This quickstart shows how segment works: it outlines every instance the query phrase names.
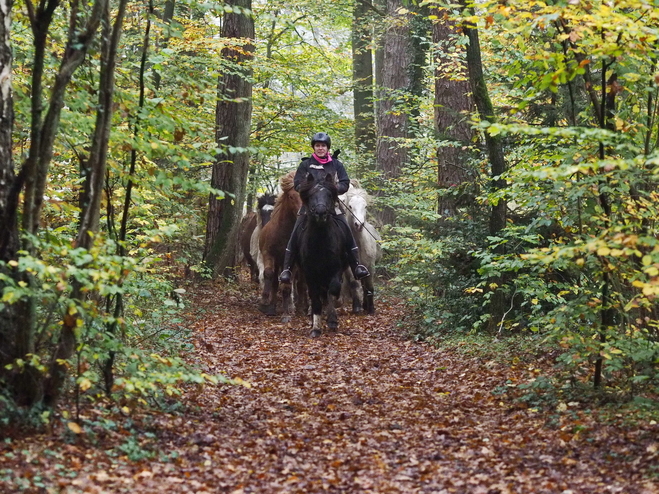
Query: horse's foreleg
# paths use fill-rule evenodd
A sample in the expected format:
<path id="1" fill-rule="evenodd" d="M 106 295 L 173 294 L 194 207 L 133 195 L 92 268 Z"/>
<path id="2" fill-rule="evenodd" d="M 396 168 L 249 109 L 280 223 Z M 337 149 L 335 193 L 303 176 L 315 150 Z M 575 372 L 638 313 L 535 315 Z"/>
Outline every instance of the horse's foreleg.
<path id="1" fill-rule="evenodd" d="M 368 314 L 375 314 L 374 301 L 374 286 L 372 274 L 362 280 L 363 298 L 363 307 L 364 311 Z"/>
<path id="2" fill-rule="evenodd" d="M 335 306 L 335 296 L 328 296 L 326 301 L 327 319 L 327 324 L 329 329 L 334 330 L 338 329 L 338 318 Z"/>
<path id="3" fill-rule="evenodd" d="M 358 314 L 362 312 L 362 297 L 360 296 L 361 288 L 361 283 L 353 278 L 350 281 L 350 291 L 352 302 L 352 311 L 354 314 Z"/>
<path id="4" fill-rule="evenodd" d="M 269 267 L 264 270 L 263 283 L 263 288 L 261 296 L 261 301 L 259 307 L 260 311 L 267 315 L 276 315 L 276 291 L 274 270 Z"/>
<path id="5" fill-rule="evenodd" d="M 309 315 L 310 305 L 308 291 L 302 270 L 298 268 L 294 274 L 294 294 L 295 310 L 297 314 Z"/>
<path id="6" fill-rule="evenodd" d="M 292 289 L 291 284 L 284 283 L 280 286 L 282 286 L 282 293 L 283 311 L 282 322 L 287 323 L 291 321 L 292 314 L 293 310 L 292 295 Z"/>
<path id="7" fill-rule="evenodd" d="M 309 292 L 309 296 L 311 301 L 312 317 L 312 329 L 310 335 L 313 339 L 314 338 L 321 336 L 322 330 L 322 310 L 323 306 L 321 298 L 319 293 L 310 289 Z"/>

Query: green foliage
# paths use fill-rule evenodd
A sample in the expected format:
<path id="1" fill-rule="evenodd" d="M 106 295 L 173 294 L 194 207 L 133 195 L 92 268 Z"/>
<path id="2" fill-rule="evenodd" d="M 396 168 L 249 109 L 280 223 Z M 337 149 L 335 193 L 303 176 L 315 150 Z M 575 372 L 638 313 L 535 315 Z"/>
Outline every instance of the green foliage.
<path id="1" fill-rule="evenodd" d="M 77 339 L 76 357 L 72 360 L 72 385 L 79 399 L 98 399 L 103 397 L 108 384 L 104 371 L 108 361 L 113 360 L 114 385 L 111 392 L 114 398 L 133 407 L 154 404 L 160 398 L 168 398 L 179 395 L 184 383 L 199 385 L 233 382 L 221 376 L 211 376 L 192 368 L 180 357 L 192 349 L 189 331 L 179 314 L 184 305 L 181 299 L 186 290 L 174 288 L 168 280 L 159 274 L 161 259 L 154 255 L 150 248 L 142 248 L 132 257 L 113 255 L 118 246 L 112 241 L 97 241 L 91 250 L 69 247 L 59 238 L 51 235 L 48 242 L 35 239 L 34 243 L 43 257 L 38 259 L 24 253 L 18 260 L 9 263 L 15 270 L 30 275 L 31 283 L 18 282 L 4 274 L 0 275 L 3 287 L 1 302 L 4 306 L 32 297 L 41 301 L 37 313 L 35 353 L 11 363 L 8 369 L 23 372 L 28 365 L 43 374 L 48 371 L 47 362 L 58 337 L 61 321 L 73 317 Z M 79 300 L 72 297 L 74 285 L 81 287 L 81 292 L 93 295 Z M 118 317 L 113 308 L 118 296 L 123 302 L 124 310 Z M 3 412 L 5 420 L 12 419 L 9 405 Z"/>
<path id="2" fill-rule="evenodd" d="M 483 280 L 476 288 L 487 294 L 489 277 L 502 276 L 510 307 L 499 330 L 511 331 L 522 328 L 542 334 L 564 350 L 559 361 L 566 374 L 586 382 L 596 362 L 601 362 L 606 387 L 630 395 L 659 388 L 657 315 L 655 302 L 656 254 L 656 160 L 650 136 L 656 133 L 656 122 L 648 120 L 647 95 L 656 93 L 656 88 L 647 88 L 653 70 L 646 60 L 656 52 L 657 18 L 645 2 L 633 2 L 645 15 L 631 15 L 623 4 L 586 13 L 581 10 L 541 4 L 530 15 L 527 5 L 492 6 L 493 31 L 502 34 L 493 39 L 493 60 L 506 61 L 507 72 L 498 72 L 499 104 L 516 109 L 507 120 L 495 126 L 482 126 L 483 131 L 502 135 L 508 143 L 509 170 L 505 177 L 509 186 L 499 193 L 488 195 L 487 202 L 506 200 L 512 209 L 508 227 L 490 242 L 489 249 L 478 252 Z M 592 78 L 605 63 L 609 84 L 615 74 L 625 90 L 604 128 L 580 79 L 590 73 Z M 592 87 L 598 96 L 609 87 Z"/>
<path id="3" fill-rule="evenodd" d="M 97 113 L 101 44 L 97 36 L 85 60 L 68 87 L 49 173 L 39 237 L 29 239 L 30 252 L 24 251 L 0 268 L 0 310 L 6 310 L 28 299 L 34 309 L 33 328 L 26 328 L 31 352 L 9 364 L 12 373 L 34 370 L 44 379 L 60 338 L 62 325 L 73 324 L 76 338 L 75 356 L 67 362 L 77 399 L 99 399 L 114 379 L 116 399 L 137 405 L 180 393 L 182 383 L 214 383 L 229 381 L 191 369 L 182 358 L 191 348 L 190 335 L 179 313 L 184 307 L 183 290 L 173 285 L 173 277 L 199 264 L 205 228 L 205 205 L 211 193 L 220 197 L 225 194 L 208 186 L 209 170 L 219 152 L 232 151 L 231 143 L 218 147 L 214 135 L 218 75 L 238 69 L 230 59 L 219 55 L 226 46 L 242 49 L 244 41 L 218 38 L 217 18 L 227 12 L 223 4 L 178 3 L 174 21 L 165 25 L 139 5 L 129 5 L 119 48 L 111 132 L 99 233 L 90 251 L 75 246 L 81 211 L 79 202 L 85 179 L 85 168 Z M 14 9 L 12 30 L 15 127 L 14 162 L 21 163 L 27 155 L 33 115 L 32 109 L 47 102 L 30 101 L 35 52 L 29 20 L 23 9 Z M 67 37 L 66 15 L 57 14 L 48 34 L 49 44 L 44 61 L 44 87 L 52 86 Z M 140 79 L 143 54 L 147 63 L 144 78 Z M 150 37 L 144 38 L 147 21 L 151 22 Z"/>
<path id="4" fill-rule="evenodd" d="M 396 209 L 399 225 L 382 229 L 383 239 L 384 267 L 392 277 L 396 289 L 406 298 L 418 317 L 414 332 L 417 337 L 430 338 L 449 332 L 469 332 L 483 313 L 483 309 L 464 311 L 465 307 L 475 308 L 480 304 L 477 294 L 468 290 L 478 282 L 477 263 L 471 252 L 483 246 L 485 235 L 481 210 L 474 204 L 463 208 L 455 218 L 443 218 L 435 212 L 439 193 L 434 182 L 435 169 L 428 167 L 407 168 L 387 191 L 390 195 L 383 202 Z"/>
<path id="5" fill-rule="evenodd" d="M 553 400 L 550 389 L 561 389 L 567 382 L 576 392 L 592 382 L 595 369 L 601 366 L 602 385 L 608 393 L 623 399 L 659 392 L 659 339 L 656 297 L 659 272 L 656 221 L 659 212 L 656 191 L 657 163 L 656 66 L 659 19 L 651 3 L 640 1 L 611 5 L 600 2 L 587 9 L 581 4 L 548 4 L 541 2 L 478 3 L 479 16 L 469 20 L 479 24 L 489 94 L 498 112 L 496 125 L 474 119 L 477 132 L 501 137 L 508 166 L 505 189 L 492 190 L 486 161 L 469 164 L 480 183 L 462 184 L 448 194 L 469 192 L 476 200 L 460 207 L 454 219 L 435 216 L 438 191 L 433 188 L 435 169 L 418 166 L 405 170 L 402 177 L 385 185 L 386 203 L 396 210 L 399 224 L 384 233 L 388 267 L 416 312 L 415 336 L 440 341 L 457 332 L 463 334 L 493 328 L 498 337 L 531 333 L 559 352 L 556 380 L 545 376 L 526 390 L 529 401 Z M 405 143 L 415 163 L 432 163 L 432 151 L 447 144 L 424 136 L 423 113 L 415 135 Z M 487 231 L 488 208 L 505 200 L 508 209 L 506 227 L 493 236 Z M 491 321 L 490 303 L 495 293 L 505 297 L 505 312 L 501 320 Z M 606 93 L 615 105 L 604 118 L 594 110 L 604 104 Z"/>

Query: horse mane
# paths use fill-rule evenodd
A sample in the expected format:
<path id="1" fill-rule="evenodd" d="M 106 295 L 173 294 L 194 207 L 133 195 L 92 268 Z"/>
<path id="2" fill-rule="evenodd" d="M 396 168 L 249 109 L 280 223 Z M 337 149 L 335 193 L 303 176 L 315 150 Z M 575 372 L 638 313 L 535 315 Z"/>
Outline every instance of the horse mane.
<path id="1" fill-rule="evenodd" d="M 295 191 L 293 181 L 295 174 L 295 169 L 280 177 L 279 183 L 282 190 L 281 194 L 278 194 L 274 202 L 274 208 L 272 214 L 271 220 L 279 216 L 284 208 L 288 208 L 295 207 L 296 214 L 300 204 L 299 199 L 295 200 L 292 195 L 297 195 L 297 191 Z"/>
<path id="2" fill-rule="evenodd" d="M 257 209 L 259 210 L 263 208 L 264 206 L 269 205 L 274 205 L 276 198 L 276 196 L 272 194 L 266 193 L 257 198 Z"/>
<path id="3" fill-rule="evenodd" d="M 291 171 L 286 174 L 280 177 L 279 183 L 284 194 L 293 189 L 294 185 L 294 181 L 295 171 Z"/>
<path id="4" fill-rule="evenodd" d="M 345 194 L 346 199 L 345 202 L 349 203 L 351 198 L 357 196 L 361 197 L 365 200 L 367 205 L 370 205 L 372 201 L 372 198 L 365 189 L 361 188 L 359 181 L 356 179 L 351 179 L 350 182 L 351 186 Z"/>
<path id="5" fill-rule="evenodd" d="M 335 202 L 338 200 L 338 190 L 336 184 L 332 181 L 323 180 L 319 181 L 314 180 L 310 181 L 308 180 L 303 182 L 300 186 L 299 194 L 303 202 L 306 204 L 310 196 L 310 193 L 316 184 L 320 184 L 331 192 L 333 198 Z"/>

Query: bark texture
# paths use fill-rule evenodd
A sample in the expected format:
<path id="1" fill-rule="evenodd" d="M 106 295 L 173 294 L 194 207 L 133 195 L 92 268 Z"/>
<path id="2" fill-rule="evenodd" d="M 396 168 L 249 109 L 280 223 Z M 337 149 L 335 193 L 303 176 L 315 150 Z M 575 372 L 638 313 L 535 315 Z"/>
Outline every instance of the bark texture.
<path id="1" fill-rule="evenodd" d="M 413 60 L 413 52 L 410 36 L 410 29 L 408 15 L 400 12 L 402 5 L 401 0 L 387 0 L 388 25 L 383 38 L 383 46 L 380 97 L 378 112 L 377 167 L 381 173 L 384 180 L 394 179 L 399 176 L 402 167 L 408 160 L 408 153 L 400 141 L 408 136 L 409 121 L 405 95 L 413 83 L 410 71 Z M 390 225 L 394 220 L 394 213 L 392 208 L 385 208 L 380 214 L 380 222 Z"/>
<path id="2" fill-rule="evenodd" d="M 484 121 L 495 123 L 496 119 L 487 88 L 483 68 L 477 27 L 470 25 L 463 25 L 464 34 L 468 37 L 467 54 L 467 61 L 469 69 L 469 77 L 474 99 L 480 118 Z M 506 171 L 506 163 L 503 150 L 503 145 L 500 135 L 493 135 L 485 133 L 486 146 L 491 169 L 492 185 L 494 190 L 500 189 L 506 186 L 505 180 L 500 176 Z M 503 292 L 499 287 L 503 285 L 503 278 L 498 277 L 491 280 L 490 285 L 495 287 L 491 298 L 489 327 L 492 331 L 501 323 L 505 313 L 505 300 Z M 495 236 L 506 226 L 506 200 L 500 199 L 497 203 L 491 205 L 489 228 L 490 235 Z M 498 252 L 503 253 L 502 245 Z"/>
<path id="3" fill-rule="evenodd" d="M 222 151 L 213 166 L 211 182 L 212 187 L 224 191 L 226 195 L 221 199 L 212 194 L 209 198 L 204 259 L 215 276 L 228 273 L 233 264 L 245 194 L 249 162 L 248 146 L 251 126 L 252 94 L 251 70 L 250 63 L 253 53 L 254 23 L 250 14 L 227 13 L 222 26 L 222 37 L 248 40 L 245 44 L 223 49 L 223 56 L 240 66 L 240 70 L 228 72 L 220 77 L 218 83 L 218 100 L 216 108 L 216 143 Z M 251 0 L 233 0 L 229 5 L 251 10 Z"/>
<path id="4" fill-rule="evenodd" d="M 112 120 L 115 72 L 117 49 L 121 33 L 127 0 L 120 0 L 114 24 L 111 23 L 109 4 L 105 3 L 102 18 L 101 67 L 95 128 L 90 149 L 90 154 L 86 163 L 88 172 L 84 189 L 86 193 L 83 199 L 81 218 L 77 239 L 78 246 L 88 249 L 92 247 L 95 235 L 99 228 L 100 210 L 106 172 L 108 148 Z M 47 380 L 44 387 L 44 403 L 48 406 L 54 406 L 61 395 L 63 384 L 67 374 L 68 366 L 65 362 L 74 354 L 76 343 L 76 330 L 78 318 L 68 314 L 64 318 L 58 344 Z M 73 282 L 72 299 L 82 299 L 84 295 L 79 284 Z"/>
<path id="5" fill-rule="evenodd" d="M 359 165 L 370 169 L 373 164 L 373 158 L 375 154 L 375 116 L 373 103 L 374 91 L 373 85 L 374 81 L 373 76 L 372 31 L 369 16 L 371 9 L 370 1 L 356 1 L 353 12 L 352 39 L 353 73 L 355 129 L 355 139 Z"/>
<path id="6" fill-rule="evenodd" d="M 474 137 L 474 132 L 470 124 L 470 115 L 475 109 L 468 77 L 467 65 L 445 54 L 455 52 L 457 34 L 454 23 L 450 21 L 446 11 L 438 9 L 435 13 L 438 19 L 433 26 L 433 40 L 435 47 L 435 59 L 436 63 L 435 82 L 434 117 L 435 130 L 438 140 L 451 143 L 437 149 L 437 180 L 440 193 L 438 200 L 438 213 L 444 217 L 454 216 L 461 197 L 451 193 L 454 188 L 474 179 L 468 167 L 469 149 Z"/>

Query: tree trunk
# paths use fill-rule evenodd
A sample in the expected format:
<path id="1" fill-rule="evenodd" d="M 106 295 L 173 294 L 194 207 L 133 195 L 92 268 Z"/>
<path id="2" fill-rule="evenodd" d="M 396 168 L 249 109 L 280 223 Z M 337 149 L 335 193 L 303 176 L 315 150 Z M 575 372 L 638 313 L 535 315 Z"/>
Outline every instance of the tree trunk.
<path id="1" fill-rule="evenodd" d="M 469 121 L 470 113 L 475 110 L 468 77 L 466 64 L 457 62 L 454 58 L 444 56 L 444 53 L 455 52 L 450 48 L 455 46 L 457 35 L 454 23 L 450 21 L 446 10 L 437 9 L 435 13 L 438 18 L 433 27 L 433 41 L 435 48 L 436 71 L 435 77 L 434 122 L 438 140 L 451 143 L 437 148 L 438 178 L 439 195 L 438 200 L 438 212 L 444 219 L 453 216 L 456 212 L 459 196 L 453 193 L 462 184 L 473 181 L 473 173 L 469 170 L 468 160 L 470 153 L 469 149 L 475 136 Z"/>
<path id="2" fill-rule="evenodd" d="M 11 13 L 13 6 L 13 0 L 0 0 L 0 224 L 4 225 L 0 231 L 0 260 L 5 261 L 13 259 L 18 247 L 18 234 L 16 222 L 16 205 L 11 203 L 19 196 L 17 192 L 12 194 L 16 178 L 14 168 L 12 152 L 13 110 L 12 77 L 12 53 L 10 41 Z"/>
<path id="3" fill-rule="evenodd" d="M 372 31 L 368 16 L 371 8 L 370 1 L 356 1 L 353 12 L 352 35 L 353 81 L 355 131 L 355 140 L 357 152 L 357 162 L 359 166 L 368 169 L 374 169 L 375 144 L 375 117 L 373 103 L 373 59 L 371 47 L 372 39 Z"/>
<path id="4" fill-rule="evenodd" d="M 212 187 L 225 192 L 225 197 L 219 198 L 212 194 L 209 199 L 204 260 L 215 276 L 228 273 L 233 264 L 244 200 L 249 162 L 248 148 L 251 124 L 252 97 L 251 69 L 250 65 L 254 47 L 251 43 L 254 37 L 254 23 L 251 15 L 231 13 L 227 13 L 224 19 L 221 33 L 224 38 L 248 39 L 248 43 L 240 47 L 231 47 L 223 49 L 222 56 L 237 64 L 238 70 L 227 72 L 218 79 L 218 100 L 216 108 L 216 142 L 221 151 L 213 166 L 211 182 Z M 251 10 L 251 0 L 231 0 L 228 5 Z"/>
<path id="5" fill-rule="evenodd" d="M 35 40 L 35 61 L 33 75 L 31 144 L 26 164 L 26 181 L 23 216 L 23 228 L 25 232 L 34 235 L 38 231 L 46 183 L 61 112 L 64 105 L 64 97 L 65 91 L 75 71 L 84 61 L 87 51 L 93 40 L 100 23 L 103 13 L 107 7 L 108 0 L 95 0 L 85 26 L 78 26 L 78 13 L 75 7 L 71 11 L 69 39 L 67 43 L 58 73 L 55 78 L 46 115 L 42 122 L 42 94 L 43 60 L 47 42 L 47 35 L 54 11 L 58 5 L 58 1 L 52 1 L 42 10 L 40 5 L 39 10 L 31 18 Z M 27 0 L 28 10 L 33 11 L 30 0 Z M 32 251 L 31 246 L 27 244 L 27 250 Z"/>
<path id="6" fill-rule="evenodd" d="M 387 19 L 388 25 L 383 38 L 382 92 L 378 113 L 377 165 L 385 181 L 397 178 L 403 166 L 408 160 L 408 154 L 405 147 L 401 146 L 399 140 L 407 137 L 409 124 L 408 112 L 405 106 L 405 94 L 412 85 L 410 69 L 413 59 L 413 55 L 410 37 L 409 20 L 406 14 L 401 14 L 398 10 L 402 8 L 401 0 L 387 0 Z M 392 224 L 394 220 L 394 213 L 392 208 L 386 207 L 379 213 L 379 220 L 384 224 Z"/>
<path id="7" fill-rule="evenodd" d="M 467 62 L 469 70 L 469 78 L 476 106 L 481 119 L 493 123 L 497 122 L 488 92 L 483 72 L 482 61 L 477 28 L 473 25 L 463 24 L 463 30 L 469 41 L 467 47 Z M 487 150 L 490 163 L 493 191 L 506 187 L 505 180 L 500 177 L 507 169 L 500 135 L 492 135 L 486 132 L 485 137 Z M 502 278 L 491 279 L 490 286 L 494 287 L 490 305 L 490 320 L 489 325 L 491 331 L 501 323 L 505 313 L 505 301 L 504 294 L 501 288 L 503 282 Z M 490 235 L 495 236 L 505 228 L 506 216 L 506 200 L 500 199 L 496 204 L 492 204 L 491 209 L 489 227 Z M 498 253 L 503 254 L 503 247 L 499 247 Z"/>
<path id="8" fill-rule="evenodd" d="M 17 177 L 13 178 L 13 165 L 6 158 L 6 153 L 11 153 L 11 81 L 3 76 L 0 83 L 2 90 L 2 125 L 0 145 L 5 156 L 0 167 L 0 205 L 3 222 L 0 245 L 3 260 L 16 259 L 18 244 L 18 229 L 17 218 L 19 194 L 24 185 L 22 220 L 23 233 L 35 235 L 38 230 L 46 183 L 61 111 L 64 105 L 64 92 L 74 72 L 82 64 L 96 32 L 103 12 L 107 6 L 107 0 L 95 0 L 84 26 L 79 25 L 81 17 L 78 3 L 71 4 L 68 38 L 59 69 L 52 84 L 50 100 L 46 114 L 43 119 L 43 84 L 44 56 L 47 45 L 49 29 L 60 0 L 45 0 L 36 6 L 29 0 L 25 3 L 34 38 L 34 60 L 32 65 L 30 143 L 28 156 Z M 34 352 L 34 339 L 36 315 L 36 300 L 32 297 L 27 297 L 16 303 L 4 306 L 0 314 L 0 345 L 3 350 L 1 360 L 10 362 Z M 16 403 L 31 406 L 40 400 L 42 389 L 39 371 L 28 365 L 24 371 L 10 376 L 7 383 Z M 11 63 L 4 50 L 9 49 L 9 16 L 12 5 L 5 0 L 0 0 L 3 47 L 0 51 L 3 55 L 2 71 L 10 71 Z M 31 286 L 34 282 L 28 273 L 13 270 L 7 274 L 15 281 Z M 31 253 L 35 253 L 33 245 L 28 239 L 23 247 Z"/>
<path id="9" fill-rule="evenodd" d="M 95 126 L 87 166 L 88 172 L 84 189 L 87 193 L 83 200 L 83 206 L 77 240 L 78 246 L 87 249 L 91 248 L 99 226 L 101 199 L 103 193 L 106 170 L 108 146 L 112 121 L 115 72 L 117 51 L 127 0 L 121 0 L 115 21 L 112 27 L 109 7 L 107 3 L 102 15 L 103 28 L 102 33 L 99 96 Z M 58 344 L 49 373 L 50 377 L 44 386 L 44 403 L 48 406 L 54 406 L 59 398 L 68 367 L 65 362 L 74 354 L 76 343 L 75 331 L 78 317 L 67 314 L 64 318 Z M 79 284 L 74 281 L 71 298 L 78 301 L 84 297 Z"/>
<path id="10" fill-rule="evenodd" d="M 170 24 L 173 18 L 175 9 L 175 0 L 166 0 L 164 6 L 163 12 L 160 18 L 163 24 L 167 26 L 165 30 L 164 38 L 162 44 L 162 48 L 166 48 L 168 44 L 170 37 Z M 161 82 L 161 75 L 157 70 L 153 70 L 154 88 L 155 91 L 158 92 L 160 88 Z"/>
<path id="11" fill-rule="evenodd" d="M 21 185 L 15 174 L 12 153 L 13 107 L 12 80 L 12 54 L 10 41 L 11 13 L 13 6 L 12 0 L 0 0 L 0 225 L 0 261 L 15 260 L 19 247 L 17 223 L 17 203 Z M 18 345 L 21 319 L 22 304 L 6 304 L 0 312 L 0 383 L 12 381 L 12 374 L 4 367 L 21 355 Z M 15 279 L 19 275 L 8 266 L 0 266 L 0 273 Z M 0 293 L 4 284 L 0 282 Z"/>
<path id="12" fill-rule="evenodd" d="M 118 11 L 113 26 L 111 22 L 109 8 L 105 12 L 101 55 L 99 91 L 99 96 L 94 133 L 90 149 L 90 154 L 87 164 L 90 173 L 87 178 L 89 195 L 83 206 L 82 219 L 77 238 L 78 245 L 85 248 L 90 248 L 92 243 L 92 234 L 98 232 L 100 215 L 101 198 L 103 193 L 107 164 L 107 156 L 113 111 L 113 100 L 115 85 L 115 71 L 118 45 L 121 34 L 123 21 L 127 0 L 121 0 L 118 7 Z"/>

